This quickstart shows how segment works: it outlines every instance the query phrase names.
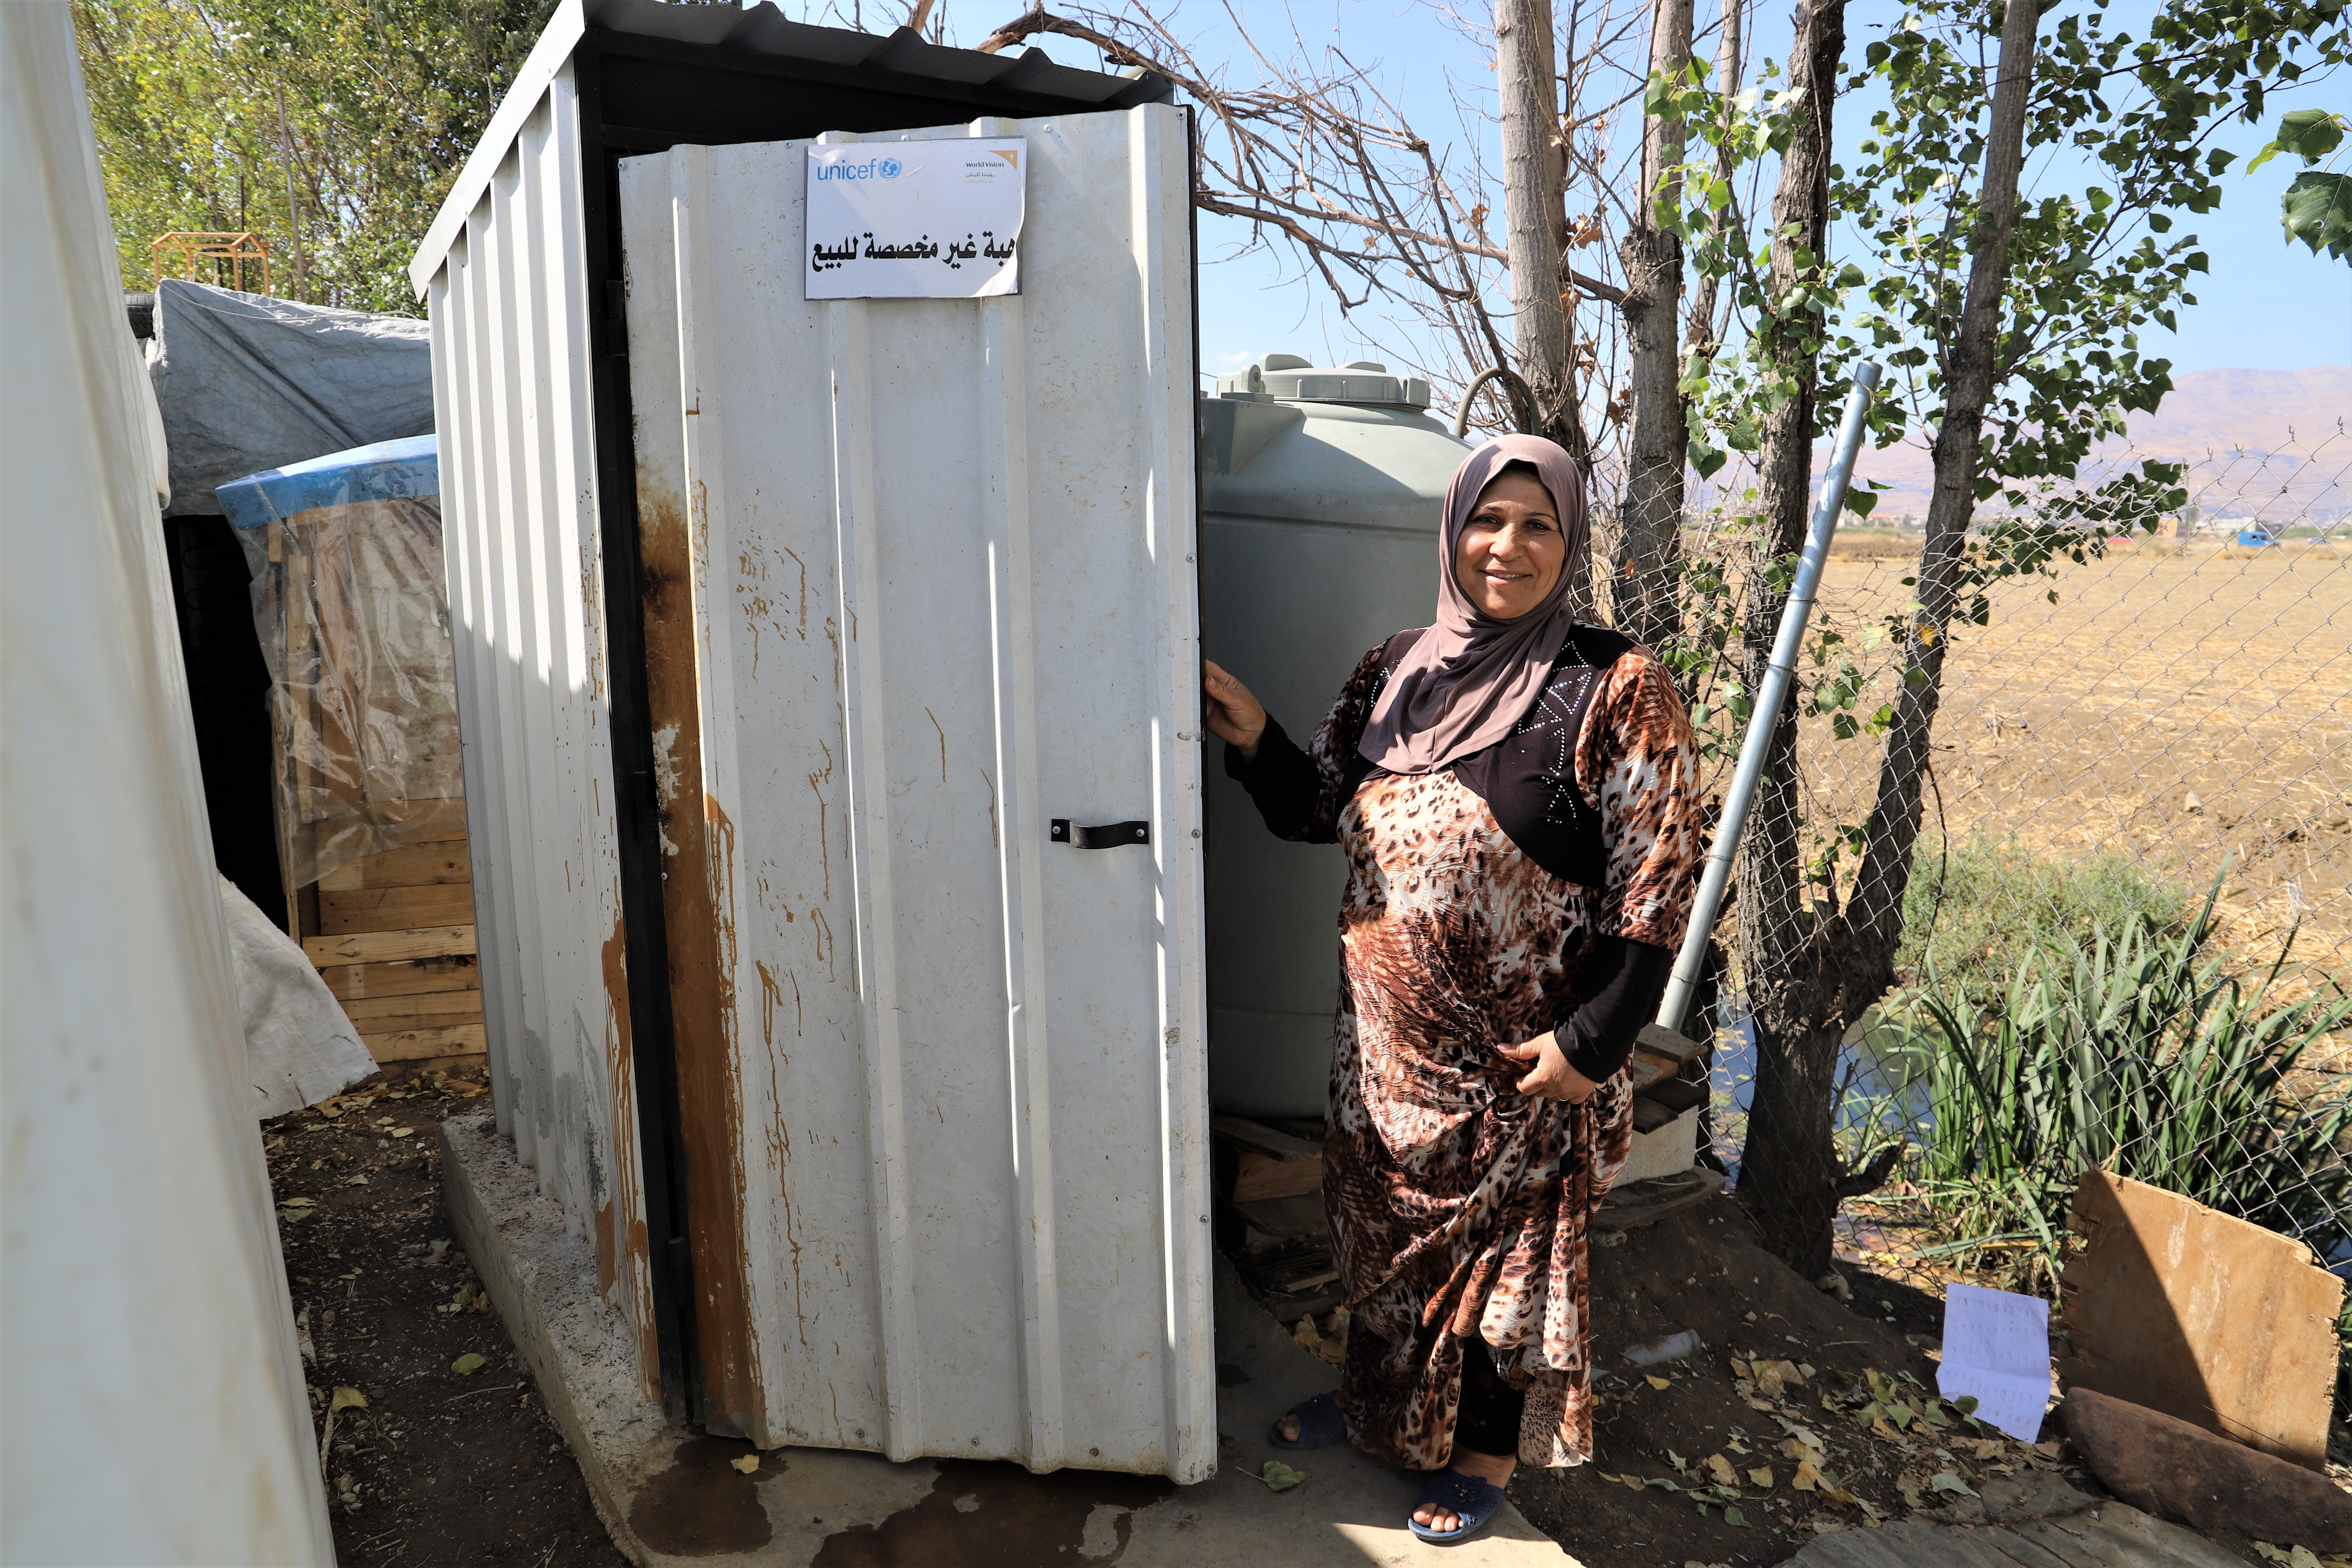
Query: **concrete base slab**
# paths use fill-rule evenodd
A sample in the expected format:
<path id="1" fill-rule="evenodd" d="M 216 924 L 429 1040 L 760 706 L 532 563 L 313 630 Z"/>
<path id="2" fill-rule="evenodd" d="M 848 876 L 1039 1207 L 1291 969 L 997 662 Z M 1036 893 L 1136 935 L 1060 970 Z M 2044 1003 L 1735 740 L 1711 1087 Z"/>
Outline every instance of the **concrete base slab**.
<path id="1" fill-rule="evenodd" d="M 1305 1454 L 1279 1452 L 1265 1441 L 1266 1429 L 1293 1404 L 1336 1383 L 1335 1371 L 1294 1343 L 1221 1263 L 1215 1292 L 1223 1469 L 1212 1481 L 1183 1489 L 1162 1478 L 1070 1470 L 1035 1476 L 1013 1465 L 935 1458 L 900 1464 L 864 1453 L 800 1448 L 768 1451 L 749 1475 L 734 1468 L 751 1446 L 668 1425 L 638 1386 L 622 1321 L 595 1292 L 593 1258 L 482 1111 L 443 1123 L 445 1200 L 460 1242 L 583 1468 L 598 1511 L 619 1549 L 643 1568 L 693 1563 L 702 1568 L 1016 1568 L 1111 1562 L 1138 1568 L 1576 1568 L 1574 1561 L 1507 1504 L 1479 1540 L 1447 1550 L 1420 1544 L 1403 1525 L 1421 1481 L 1347 1447 Z M 1306 1483 L 1276 1495 L 1255 1478 L 1269 1457 L 1307 1472 Z"/>

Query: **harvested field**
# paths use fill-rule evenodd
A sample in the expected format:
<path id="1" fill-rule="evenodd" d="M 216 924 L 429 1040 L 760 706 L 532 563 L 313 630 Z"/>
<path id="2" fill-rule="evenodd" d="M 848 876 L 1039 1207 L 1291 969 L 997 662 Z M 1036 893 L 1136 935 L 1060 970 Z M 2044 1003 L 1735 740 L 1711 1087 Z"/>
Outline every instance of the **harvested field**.
<path id="1" fill-rule="evenodd" d="M 2229 866 L 2224 929 L 2231 942 L 2255 949 L 2300 922 L 2296 958 L 2318 973 L 2352 980 L 2352 552 L 2323 542 L 2297 542 L 2252 553 L 2210 544 L 2118 546 L 2108 557 L 1998 586 L 1989 624 L 1956 631 L 1936 743 L 1935 787 L 1927 803 L 1929 838 L 1976 836 L 2055 858 L 2105 850 L 2200 893 Z M 1822 619 L 1852 637 L 1907 605 L 1913 557 L 1876 553 L 1832 557 L 1822 585 Z M 1859 822 L 1866 812 L 1881 749 L 1871 742 L 1834 742 L 1826 719 L 1806 719 L 1805 753 L 1815 820 Z M 1875 650 L 1881 686 L 1863 711 L 1894 695 L 1887 647 Z"/>

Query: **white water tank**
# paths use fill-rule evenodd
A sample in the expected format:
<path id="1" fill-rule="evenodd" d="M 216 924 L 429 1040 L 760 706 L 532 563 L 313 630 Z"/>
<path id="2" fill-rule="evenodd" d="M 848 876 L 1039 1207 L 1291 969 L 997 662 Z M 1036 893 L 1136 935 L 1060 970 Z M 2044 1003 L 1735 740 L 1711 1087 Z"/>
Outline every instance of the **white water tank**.
<path id="1" fill-rule="evenodd" d="M 1429 384 L 1368 362 L 1321 369 L 1295 355 L 1270 353 L 1244 372 L 1220 377 L 1217 396 L 1202 401 L 1202 585 L 1203 651 L 1255 692 L 1303 748 L 1361 654 L 1399 629 L 1429 624 L 1434 606 L 1435 555 L 1444 488 L 1467 447 L 1428 414 Z M 1284 843 L 1266 833 L 1245 791 L 1223 774 L 1221 742 L 1206 767 L 1210 1090 L 1216 1110 L 1260 1117 L 1318 1117 L 1323 1113 L 1340 970 L 1337 921 L 1347 871 L 1337 846 Z"/>

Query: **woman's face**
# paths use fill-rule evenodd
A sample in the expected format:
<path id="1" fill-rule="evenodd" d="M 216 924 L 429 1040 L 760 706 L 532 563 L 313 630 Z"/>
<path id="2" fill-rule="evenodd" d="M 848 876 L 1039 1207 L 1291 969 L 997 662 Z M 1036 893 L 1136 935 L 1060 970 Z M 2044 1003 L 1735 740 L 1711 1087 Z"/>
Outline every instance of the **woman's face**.
<path id="1" fill-rule="evenodd" d="M 1514 468 L 1497 476 L 1486 486 L 1459 538 L 1454 564 L 1457 584 L 1475 607 L 1496 620 L 1511 620 L 1525 615 L 1545 600 L 1565 567 L 1565 538 L 1551 494 L 1531 473 Z"/>

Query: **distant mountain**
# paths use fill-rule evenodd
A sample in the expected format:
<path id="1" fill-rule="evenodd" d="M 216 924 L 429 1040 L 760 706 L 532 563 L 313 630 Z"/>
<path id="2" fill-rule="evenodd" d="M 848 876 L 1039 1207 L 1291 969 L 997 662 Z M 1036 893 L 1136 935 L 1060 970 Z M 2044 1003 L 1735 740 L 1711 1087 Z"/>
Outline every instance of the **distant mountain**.
<path id="1" fill-rule="evenodd" d="M 2101 448 L 2084 477 L 2140 458 L 2186 463 L 2191 502 L 2209 517 L 2258 517 L 2277 524 L 2342 521 L 2352 510 L 2352 365 L 2326 365 L 2297 371 L 2221 369 L 2181 374 L 2156 414 L 2134 418 L 2129 437 Z M 1924 442 L 1916 440 L 1885 451 L 1864 450 L 1857 472 L 1885 491 L 1873 520 L 1925 516 L 1933 469 Z M 1817 454 L 1816 474 L 1827 468 L 1828 447 Z"/>

